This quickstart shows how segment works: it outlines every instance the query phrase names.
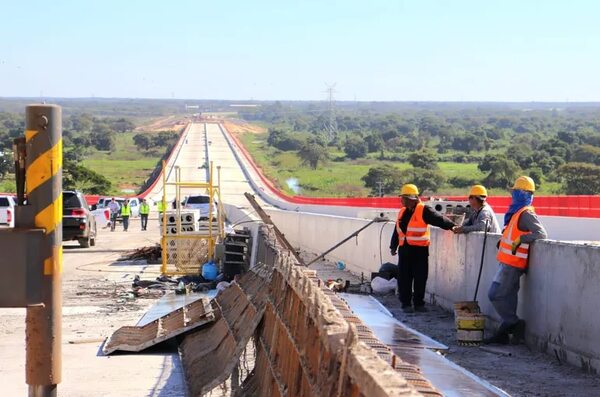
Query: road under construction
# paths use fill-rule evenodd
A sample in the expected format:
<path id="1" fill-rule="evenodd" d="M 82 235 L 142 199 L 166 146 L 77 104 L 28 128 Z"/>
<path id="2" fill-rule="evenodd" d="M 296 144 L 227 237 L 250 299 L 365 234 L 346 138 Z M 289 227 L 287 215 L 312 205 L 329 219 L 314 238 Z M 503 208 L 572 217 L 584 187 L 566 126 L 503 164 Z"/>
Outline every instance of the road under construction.
<path id="1" fill-rule="evenodd" d="M 147 312 L 158 296 L 131 297 L 128 288 L 135 274 L 150 280 L 160 275 L 160 265 L 141 260 L 117 261 L 122 254 L 140 246 L 156 244 L 160 238 L 157 213 L 153 210 L 148 233 L 133 228 L 127 235 L 100 231 L 97 246 L 85 251 L 66 243 L 64 247 L 62 361 L 63 371 L 59 395 L 75 396 L 286 395 L 390 396 L 401 395 L 491 396 L 534 395 L 536 387 L 519 386 L 519 381 L 477 375 L 445 358 L 455 349 L 405 325 L 421 326 L 428 316 L 437 316 L 471 297 L 482 244 L 488 245 L 481 285 L 490 284 L 496 265 L 493 250 L 499 235 L 484 241 L 482 234 L 456 236 L 433 229 L 427 299 L 437 309 L 416 319 L 399 317 L 391 304 L 386 307 L 367 295 L 337 294 L 326 287 L 324 280 L 337 277 L 360 282 L 360 277 L 377 271 L 381 263 L 396 260 L 386 252 L 393 221 L 370 227 L 311 268 L 304 266 L 305 259 L 323 252 L 370 222 L 371 215 L 381 212 L 394 213 L 391 208 L 361 208 L 288 202 L 273 192 L 233 135 L 220 122 L 196 122 L 187 126 L 166 162 L 163 174 L 142 196 L 153 202 L 175 199 L 177 178 L 192 183 L 208 182 L 211 163 L 220 171 L 219 196 L 231 225 L 244 225 L 252 233 L 252 269 L 217 295 L 169 306 L 150 319 Z M 587 230 L 577 242 L 546 240 L 535 244 L 529 273 L 522 287 L 520 314 L 528 323 L 527 347 L 547 357 L 530 363 L 526 370 L 543 372 L 542 365 L 555 359 L 569 370 L 552 372 L 543 382 L 565 387 L 553 393 L 540 387 L 540 395 L 600 395 L 597 373 L 600 368 L 600 323 L 593 303 L 600 292 L 599 218 L 547 218 L 557 236 L 569 229 Z M 0 378 L 4 395 L 25 395 L 24 309 L 0 309 Z M 131 334 L 105 339 L 123 326 L 138 326 L 129 330 L 140 334 L 139 345 L 143 347 L 146 339 L 162 342 L 139 353 L 108 354 L 107 347 L 126 345 Z M 492 354 L 489 363 L 504 365 L 496 359 L 514 360 L 515 350 L 482 351 L 475 347 L 468 354 L 481 357 L 480 365 L 486 365 L 485 354 Z M 489 301 L 479 296 L 482 310 L 493 324 L 497 319 Z M 244 196 L 247 191 L 255 195 L 259 209 Z M 330 262 L 344 262 L 346 270 L 337 270 Z M 548 380 L 561 374 L 574 380 L 571 384 L 563 379 Z M 189 327 L 176 336 L 169 331 Z"/>

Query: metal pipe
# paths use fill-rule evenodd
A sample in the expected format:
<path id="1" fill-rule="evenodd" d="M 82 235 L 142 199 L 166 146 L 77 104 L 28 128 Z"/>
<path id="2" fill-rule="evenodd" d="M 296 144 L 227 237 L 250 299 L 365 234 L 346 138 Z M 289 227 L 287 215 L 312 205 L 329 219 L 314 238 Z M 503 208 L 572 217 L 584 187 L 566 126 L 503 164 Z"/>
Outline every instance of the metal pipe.
<path id="1" fill-rule="evenodd" d="M 389 219 L 385 217 L 376 217 L 371 221 L 367 224 L 354 232 L 350 235 L 326 251 L 305 265 L 308 266 L 322 259 L 329 253 L 336 249 L 352 238 L 358 236 L 359 233 L 367 228 L 374 223 L 385 222 L 389 221 Z"/>
<path id="2" fill-rule="evenodd" d="M 39 246 L 40 256 L 43 260 L 44 277 L 41 286 L 42 305 L 27 306 L 26 319 L 26 381 L 29 386 L 29 396 L 38 397 L 56 396 L 58 384 L 61 380 L 61 323 L 62 301 L 61 281 L 62 275 L 62 124 L 61 107 L 54 105 L 29 105 L 26 109 L 26 170 L 25 174 L 28 210 L 33 215 L 20 226 L 45 229 L 43 243 Z"/>

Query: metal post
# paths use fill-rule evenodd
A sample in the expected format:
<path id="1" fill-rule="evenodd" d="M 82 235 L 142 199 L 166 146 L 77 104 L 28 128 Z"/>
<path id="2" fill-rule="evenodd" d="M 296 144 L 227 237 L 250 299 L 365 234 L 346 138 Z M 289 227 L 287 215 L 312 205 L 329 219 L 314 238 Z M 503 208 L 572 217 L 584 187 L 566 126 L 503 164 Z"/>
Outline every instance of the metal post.
<path id="1" fill-rule="evenodd" d="M 210 259 L 214 259 L 214 248 L 215 244 L 213 238 L 213 228 L 212 213 L 214 202 L 213 177 L 213 163 L 214 162 L 210 161 L 209 185 L 208 190 L 209 188 L 209 209 L 208 213 L 209 227 L 209 243 L 208 254 Z"/>
<path id="2" fill-rule="evenodd" d="M 13 150 L 15 166 L 15 174 L 18 206 L 24 206 L 25 202 L 25 191 L 26 149 L 26 142 L 25 137 L 20 137 L 13 140 Z"/>
<path id="3" fill-rule="evenodd" d="M 181 179 L 180 177 L 181 173 L 181 168 L 178 166 L 176 166 L 175 171 L 176 180 L 175 189 L 175 194 L 176 206 L 175 210 L 176 214 L 176 230 L 174 242 L 175 248 L 177 254 L 175 260 L 175 264 L 178 271 L 181 269 L 182 255 L 183 246 L 182 241 L 178 238 L 181 234 L 182 231 L 181 226 L 181 210 L 180 206 L 181 196 L 181 185 L 180 187 Z"/>
<path id="4" fill-rule="evenodd" d="M 219 164 L 217 167 L 217 190 L 218 204 L 217 202 L 218 216 L 219 236 L 222 240 L 224 237 L 224 229 L 223 220 L 224 214 L 222 201 L 221 196 L 221 167 Z"/>
<path id="5" fill-rule="evenodd" d="M 161 272 L 162 274 L 166 274 L 167 270 L 167 242 L 166 238 L 167 234 L 167 217 L 166 213 L 167 209 L 167 202 L 166 198 L 167 196 L 166 192 L 167 186 L 166 167 L 166 163 L 163 159 L 162 164 L 162 178 L 163 186 L 162 203 L 163 213 L 158 215 L 162 217 L 162 225 L 161 248 L 162 257 Z"/>
<path id="6" fill-rule="evenodd" d="M 62 272 L 62 133 L 61 107 L 54 105 L 31 105 L 26 107 L 26 170 L 25 174 L 28 209 L 32 215 L 31 219 L 24 219 L 22 225 L 31 228 L 40 228 L 45 230 L 43 242 L 39 247 L 40 255 L 43 260 L 44 277 L 41 286 L 42 304 L 27 307 L 26 322 L 26 381 L 29 386 L 29 397 L 48 397 L 57 395 L 57 386 L 61 379 L 61 320 L 62 298 L 61 284 Z"/>

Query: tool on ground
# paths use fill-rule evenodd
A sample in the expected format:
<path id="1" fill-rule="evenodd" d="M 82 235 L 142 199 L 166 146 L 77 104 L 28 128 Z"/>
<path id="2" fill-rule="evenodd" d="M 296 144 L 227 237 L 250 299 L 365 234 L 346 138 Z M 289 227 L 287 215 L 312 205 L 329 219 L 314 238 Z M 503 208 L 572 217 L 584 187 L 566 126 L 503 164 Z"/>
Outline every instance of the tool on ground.
<path id="1" fill-rule="evenodd" d="M 473 299 L 472 301 L 468 301 L 458 302 L 454 304 L 455 314 L 455 322 L 457 330 L 457 340 L 460 345 L 470 345 L 477 346 L 481 344 L 483 340 L 483 336 L 485 325 L 485 317 L 481 312 L 477 299 L 478 292 L 485 256 L 486 247 L 489 223 L 486 219 L 485 226 L 482 251 L 477 281 Z"/>

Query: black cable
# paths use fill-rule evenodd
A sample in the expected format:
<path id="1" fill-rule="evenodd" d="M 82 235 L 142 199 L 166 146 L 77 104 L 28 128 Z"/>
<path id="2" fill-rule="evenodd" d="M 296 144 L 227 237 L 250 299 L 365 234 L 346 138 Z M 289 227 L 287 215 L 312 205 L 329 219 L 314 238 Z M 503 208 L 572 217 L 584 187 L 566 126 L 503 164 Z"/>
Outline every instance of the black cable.
<path id="1" fill-rule="evenodd" d="M 389 220 L 384 222 L 383 222 L 382 226 L 380 230 L 379 239 L 379 244 L 380 262 L 380 266 L 383 264 L 382 259 L 382 236 L 383 230 L 385 227 L 387 223 L 391 223 L 394 221 Z"/>

